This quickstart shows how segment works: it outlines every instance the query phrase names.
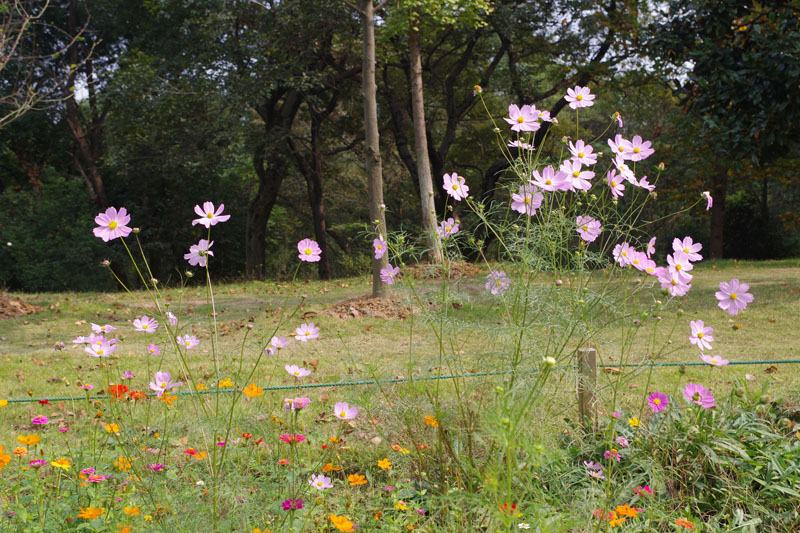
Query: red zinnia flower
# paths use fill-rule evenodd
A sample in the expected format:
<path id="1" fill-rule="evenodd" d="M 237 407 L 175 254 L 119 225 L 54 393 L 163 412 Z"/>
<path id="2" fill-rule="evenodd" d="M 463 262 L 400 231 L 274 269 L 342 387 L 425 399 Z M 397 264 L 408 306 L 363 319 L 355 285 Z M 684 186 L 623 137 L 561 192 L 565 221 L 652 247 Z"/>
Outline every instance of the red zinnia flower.
<path id="1" fill-rule="evenodd" d="M 110 385 L 106 391 L 113 397 L 117 399 L 123 399 L 124 395 L 128 392 L 129 388 L 125 385 Z"/>

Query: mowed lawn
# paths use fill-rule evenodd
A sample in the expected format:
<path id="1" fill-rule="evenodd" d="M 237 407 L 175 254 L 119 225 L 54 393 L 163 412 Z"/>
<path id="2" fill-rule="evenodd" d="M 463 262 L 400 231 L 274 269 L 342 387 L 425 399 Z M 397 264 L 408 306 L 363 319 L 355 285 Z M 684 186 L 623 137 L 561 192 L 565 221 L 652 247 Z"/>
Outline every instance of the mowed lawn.
<path id="1" fill-rule="evenodd" d="M 284 364 L 303 364 L 316 369 L 309 383 L 316 383 L 433 375 L 437 373 L 505 370 L 508 344 L 498 332 L 502 318 L 497 299 L 483 290 L 486 272 L 452 281 L 451 297 L 455 302 L 446 327 L 458 329 L 445 346 L 446 358 L 439 359 L 439 344 L 431 333 L 432 322 L 419 313 L 405 318 L 342 318 L 325 310 L 346 299 L 370 293 L 368 278 L 296 283 L 255 282 L 222 284 L 214 288 L 218 337 L 216 361 L 213 356 L 205 288 L 199 285 L 165 291 L 172 310 L 181 316 L 181 331 L 197 335 L 201 345 L 187 353 L 194 380 L 213 388 L 220 380 L 230 376 L 239 387 L 257 359 L 263 345 L 274 334 L 293 340 L 273 358 L 264 358 L 251 380 L 263 387 L 288 383 Z M 800 381 L 800 364 L 666 367 L 654 369 L 619 367 L 620 362 L 680 362 L 699 362 L 699 350 L 689 343 L 689 321 L 701 319 L 714 328 L 714 353 L 732 361 L 800 360 L 800 260 L 760 262 L 706 261 L 695 269 L 693 288 L 687 296 L 664 306 L 660 321 L 647 320 L 628 351 L 621 353 L 623 329 L 606 331 L 598 340 L 600 391 L 614 380 L 625 379 L 624 393 L 613 401 L 604 395 L 600 404 L 601 413 L 623 405 L 637 410 L 645 388 L 675 395 L 688 382 L 702 383 L 722 398 L 730 392 L 732 381 L 744 377 L 751 389 L 765 386 L 772 397 L 797 398 Z M 130 295 L 123 293 L 55 293 L 15 295 L 42 308 L 39 313 L 0 322 L 0 399 L 71 397 L 85 397 L 78 384 L 93 383 L 96 394 L 111 382 L 146 391 L 153 372 L 162 369 L 177 375 L 182 372 L 162 329 L 151 335 L 133 331 L 132 320 L 147 313 L 136 302 L 148 302 L 146 292 Z M 574 367 L 561 360 L 555 372 L 548 418 L 555 419 L 574 414 Z M 91 358 L 73 338 L 91 333 L 91 323 L 114 325 L 120 338 L 118 351 L 108 359 Z M 719 283 L 734 278 L 748 283 L 756 301 L 734 318 L 717 307 L 714 295 Z M 31 417 L 57 410 L 57 404 L 11 403 L 0 412 L 4 432 L 26 425 Z M 311 321 L 320 327 L 320 338 L 307 344 L 293 341 L 294 327 Z M 436 301 L 436 281 L 417 282 L 425 300 Z M 401 308 L 408 302 L 402 283 L 393 288 L 394 307 Z M 542 360 L 536 353 L 526 353 L 522 368 L 535 368 Z M 494 385 L 502 382 L 503 376 L 470 378 L 477 384 Z M 367 397 L 376 391 L 375 386 L 362 386 L 352 393 Z M 151 342 L 163 348 L 160 356 L 149 355 L 146 348 Z M 67 345 L 62 352 L 53 347 L 58 341 Z M 123 381 L 124 371 L 135 376 Z M 654 291 L 652 296 L 668 300 Z"/>

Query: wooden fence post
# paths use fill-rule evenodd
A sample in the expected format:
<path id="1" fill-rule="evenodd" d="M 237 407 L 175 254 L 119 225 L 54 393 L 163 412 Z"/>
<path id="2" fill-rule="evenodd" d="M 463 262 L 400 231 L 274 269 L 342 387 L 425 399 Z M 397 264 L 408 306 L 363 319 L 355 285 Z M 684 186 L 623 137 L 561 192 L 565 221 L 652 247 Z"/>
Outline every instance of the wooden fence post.
<path id="1" fill-rule="evenodd" d="M 578 402 L 579 419 L 587 432 L 595 429 L 597 405 L 596 390 L 597 377 L 596 360 L 596 350 L 593 348 L 582 348 L 577 350 L 576 354 L 578 369 L 576 383 Z"/>

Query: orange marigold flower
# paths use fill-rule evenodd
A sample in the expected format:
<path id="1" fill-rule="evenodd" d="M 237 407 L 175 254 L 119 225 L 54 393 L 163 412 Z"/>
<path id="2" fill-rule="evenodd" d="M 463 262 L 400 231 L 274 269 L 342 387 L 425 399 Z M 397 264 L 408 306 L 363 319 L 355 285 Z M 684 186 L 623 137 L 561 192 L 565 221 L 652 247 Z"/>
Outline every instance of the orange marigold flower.
<path id="1" fill-rule="evenodd" d="M 332 471 L 338 471 L 342 470 L 340 466 L 335 466 L 331 463 L 327 463 L 323 466 L 322 470 L 324 474 L 325 473 Z"/>
<path id="2" fill-rule="evenodd" d="M 433 427 L 437 427 L 439 426 L 439 422 L 438 421 L 434 416 L 425 414 L 424 418 L 424 422 L 429 425 Z"/>
<path id="3" fill-rule="evenodd" d="M 638 514 L 639 510 L 635 508 L 631 507 L 627 505 L 617 506 L 615 510 L 618 515 L 624 517 L 636 518 Z"/>
<path id="4" fill-rule="evenodd" d="M 177 399 L 177 395 L 173 395 L 168 391 L 164 391 L 162 396 L 160 397 L 161 401 L 162 401 L 170 406 L 174 406 L 174 401 Z"/>
<path id="5" fill-rule="evenodd" d="M 27 448 L 23 447 L 15 447 L 12 452 L 14 456 L 20 457 L 27 456 L 28 452 Z"/>
<path id="6" fill-rule="evenodd" d="M 385 458 L 383 459 L 378 461 L 377 464 L 378 467 L 384 470 L 388 470 L 392 468 L 392 462 L 387 459 L 389 458 Z"/>
<path id="7" fill-rule="evenodd" d="M 10 463 L 11 457 L 9 454 L 3 453 L 4 447 L 0 445 L 0 471 L 7 465 Z"/>
<path id="8" fill-rule="evenodd" d="M 687 520 L 683 519 L 675 519 L 675 524 L 679 526 L 682 526 L 694 532 L 695 528 L 695 527 L 693 523 Z"/>
<path id="9" fill-rule="evenodd" d="M 93 520 L 99 517 L 105 512 L 105 508 L 99 508 L 87 507 L 86 509 L 79 507 L 80 511 L 78 515 L 79 518 L 83 518 L 89 520 Z"/>
<path id="10" fill-rule="evenodd" d="M 609 522 L 609 526 L 614 527 L 622 525 L 627 519 L 624 517 L 619 517 L 621 518 L 614 519 L 610 521 Z"/>
<path id="11" fill-rule="evenodd" d="M 125 526 L 117 524 L 119 529 L 118 529 L 117 533 L 131 533 L 131 529 L 130 526 Z"/>
<path id="12" fill-rule="evenodd" d="M 259 397 L 263 395 L 263 388 L 258 387 L 255 383 L 251 383 L 242 389 L 243 394 L 249 398 Z"/>
<path id="13" fill-rule="evenodd" d="M 351 486 L 363 485 L 368 483 L 364 475 L 358 474 L 352 474 L 348 476 L 348 479 Z"/>
<path id="14" fill-rule="evenodd" d="M 131 461 L 125 457 L 119 456 L 118 460 L 114 462 L 114 466 L 121 471 L 125 471 L 129 470 L 132 466 Z"/>
<path id="15" fill-rule="evenodd" d="M 329 518 L 333 525 L 340 531 L 347 533 L 351 533 L 355 531 L 354 526 L 356 525 L 351 521 L 344 515 L 338 516 L 334 514 L 330 514 Z"/>
<path id="16" fill-rule="evenodd" d="M 141 508 L 139 507 L 130 507 L 126 506 L 124 509 L 124 513 L 129 516 L 135 516 L 140 514 L 141 512 Z"/>
<path id="17" fill-rule="evenodd" d="M 113 423 L 109 423 L 104 426 L 105 429 L 108 433 L 119 434 L 120 429 L 118 424 Z"/>
<path id="18" fill-rule="evenodd" d="M 40 441 L 40 436 L 36 434 L 32 434 L 28 435 L 18 435 L 17 439 L 19 443 L 28 446 L 33 446 L 37 445 Z"/>

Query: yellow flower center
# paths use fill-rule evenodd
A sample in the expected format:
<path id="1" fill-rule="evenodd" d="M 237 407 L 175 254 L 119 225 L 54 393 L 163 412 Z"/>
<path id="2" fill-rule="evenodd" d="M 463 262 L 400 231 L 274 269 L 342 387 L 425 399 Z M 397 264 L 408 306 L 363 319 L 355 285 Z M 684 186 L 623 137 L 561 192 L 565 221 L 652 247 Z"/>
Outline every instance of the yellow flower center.
<path id="1" fill-rule="evenodd" d="M 306 336 L 310 336 L 311 332 L 310 331 L 306 331 L 305 334 Z"/>
<path id="2" fill-rule="evenodd" d="M 98 355 L 100 355 L 104 354 L 104 350 L 97 350 Z"/>
<path id="3" fill-rule="evenodd" d="M 661 405 L 661 400 L 658 398 L 654 398 L 653 401 L 654 405 Z"/>
<path id="4" fill-rule="evenodd" d="M 684 251 L 687 255 L 689 253 L 689 249 L 688 248 L 684 248 L 683 252 Z"/>
<path id="5" fill-rule="evenodd" d="M 116 228 L 118 226 L 118 222 L 114 220 L 113 220 L 109 222 L 108 227 L 108 228 L 112 230 Z"/>
<path id="6" fill-rule="evenodd" d="M 582 152 L 580 152 L 577 154 L 579 158 L 583 158 L 584 157 L 584 153 Z"/>
<path id="7" fill-rule="evenodd" d="M 619 145 L 618 150 L 620 153 L 624 152 L 624 150 L 622 146 L 620 146 Z"/>
<path id="8" fill-rule="evenodd" d="M 454 190 L 458 190 L 459 187 L 457 183 L 453 183 L 452 185 L 452 189 Z"/>
<path id="9" fill-rule="evenodd" d="M 494 283 L 496 283 L 496 286 L 500 286 L 502 285 L 502 281 L 500 280 L 498 280 Z"/>
<path id="10" fill-rule="evenodd" d="M 544 181 L 546 185 L 551 185 L 552 183 L 553 182 L 549 179 L 548 179 Z"/>
<path id="11" fill-rule="evenodd" d="M 214 213 L 212 212 L 208 212 L 206 216 L 210 219 L 214 217 Z"/>
<path id="12" fill-rule="evenodd" d="M 346 417 L 346 413 L 347 412 L 343 411 L 341 412 L 340 413 L 340 417 L 342 418 Z"/>
<path id="13" fill-rule="evenodd" d="M 573 176 L 577 178 L 577 176 L 578 178 L 580 173 L 579 171 L 575 171 L 574 173 L 573 171 Z"/>
<path id="14" fill-rule="evenodd" d="M 677 264 L 675 267 L 676 270 L 681 270 L 682 266 L 681 264 Z"/>
<path id="15" fill-rule="evenodd" d="M 160 386 L 162 389 L 166 388 L 167 384 L 166 382 L 162 382 L 160 385 Z"/>
<path id="16" fill-rule="evenodd" d="M 527 205 L 531 203 L 531 201 L 530 197 L 525 197 L 524 202 Z"/>
<path id="17" fill-rule="evenodd" d="M 611 186 L 614 188 L 618 187 L 616 182 L 612 180 L 611 182 Z"/>
<path id="18" fill-rule="evenodd" d="M 519 116 L 517 119 L 517 122 L 520 123 L 524 123 L 525 121 L 524 117 L 523 116 Z"/>
<path id="19" fill-rule="evenodd" d="M 580 94 L 579 93 L 576 97 L 576 100 L 580 101 L 583 100 L 583 96 Z"/>
<path id="20" fill-rule="evenodd" d="M 582 228 L 583 231 L 588 231 L 588 227 L 587 225 L 583 225 Z"/>
<path id="21" fill-rule="evenodd" d="M 299 371 L 295 371 L 294 374 L 295 376 L 299 376 L 300 372 Z"/>
<path id="22" fill-rule="evenodd" d="M 672 279 L 670 283 L 672 284 L 670 285 L 676 286 L 678 284 L 676 280 Z"/>
<path id="23" fill-rule="evenodd" d="M 732 293 L 730 296 L 731 301 L 732 300 L 736 300 L 737 298 L 737 297 L 736 293 Z"/>
<path id="24" fill-rule="evenodd" d="M 698 338 L 702 339 L 704 336 L 703 332 L 699 332 L 697 335 Z"/>
<path id="25" fill-rule="evenodd" d="M 305 255 L 313 255 L 313 251 L 309 248 L 306 248 L 304 251 Z"/>
<path id="26" fill-rule="evenodd" d="M 638 154 L 640 152 L 640 148 L 639 147 L 635 147 L 633 151 L 634 153 Z"/>

